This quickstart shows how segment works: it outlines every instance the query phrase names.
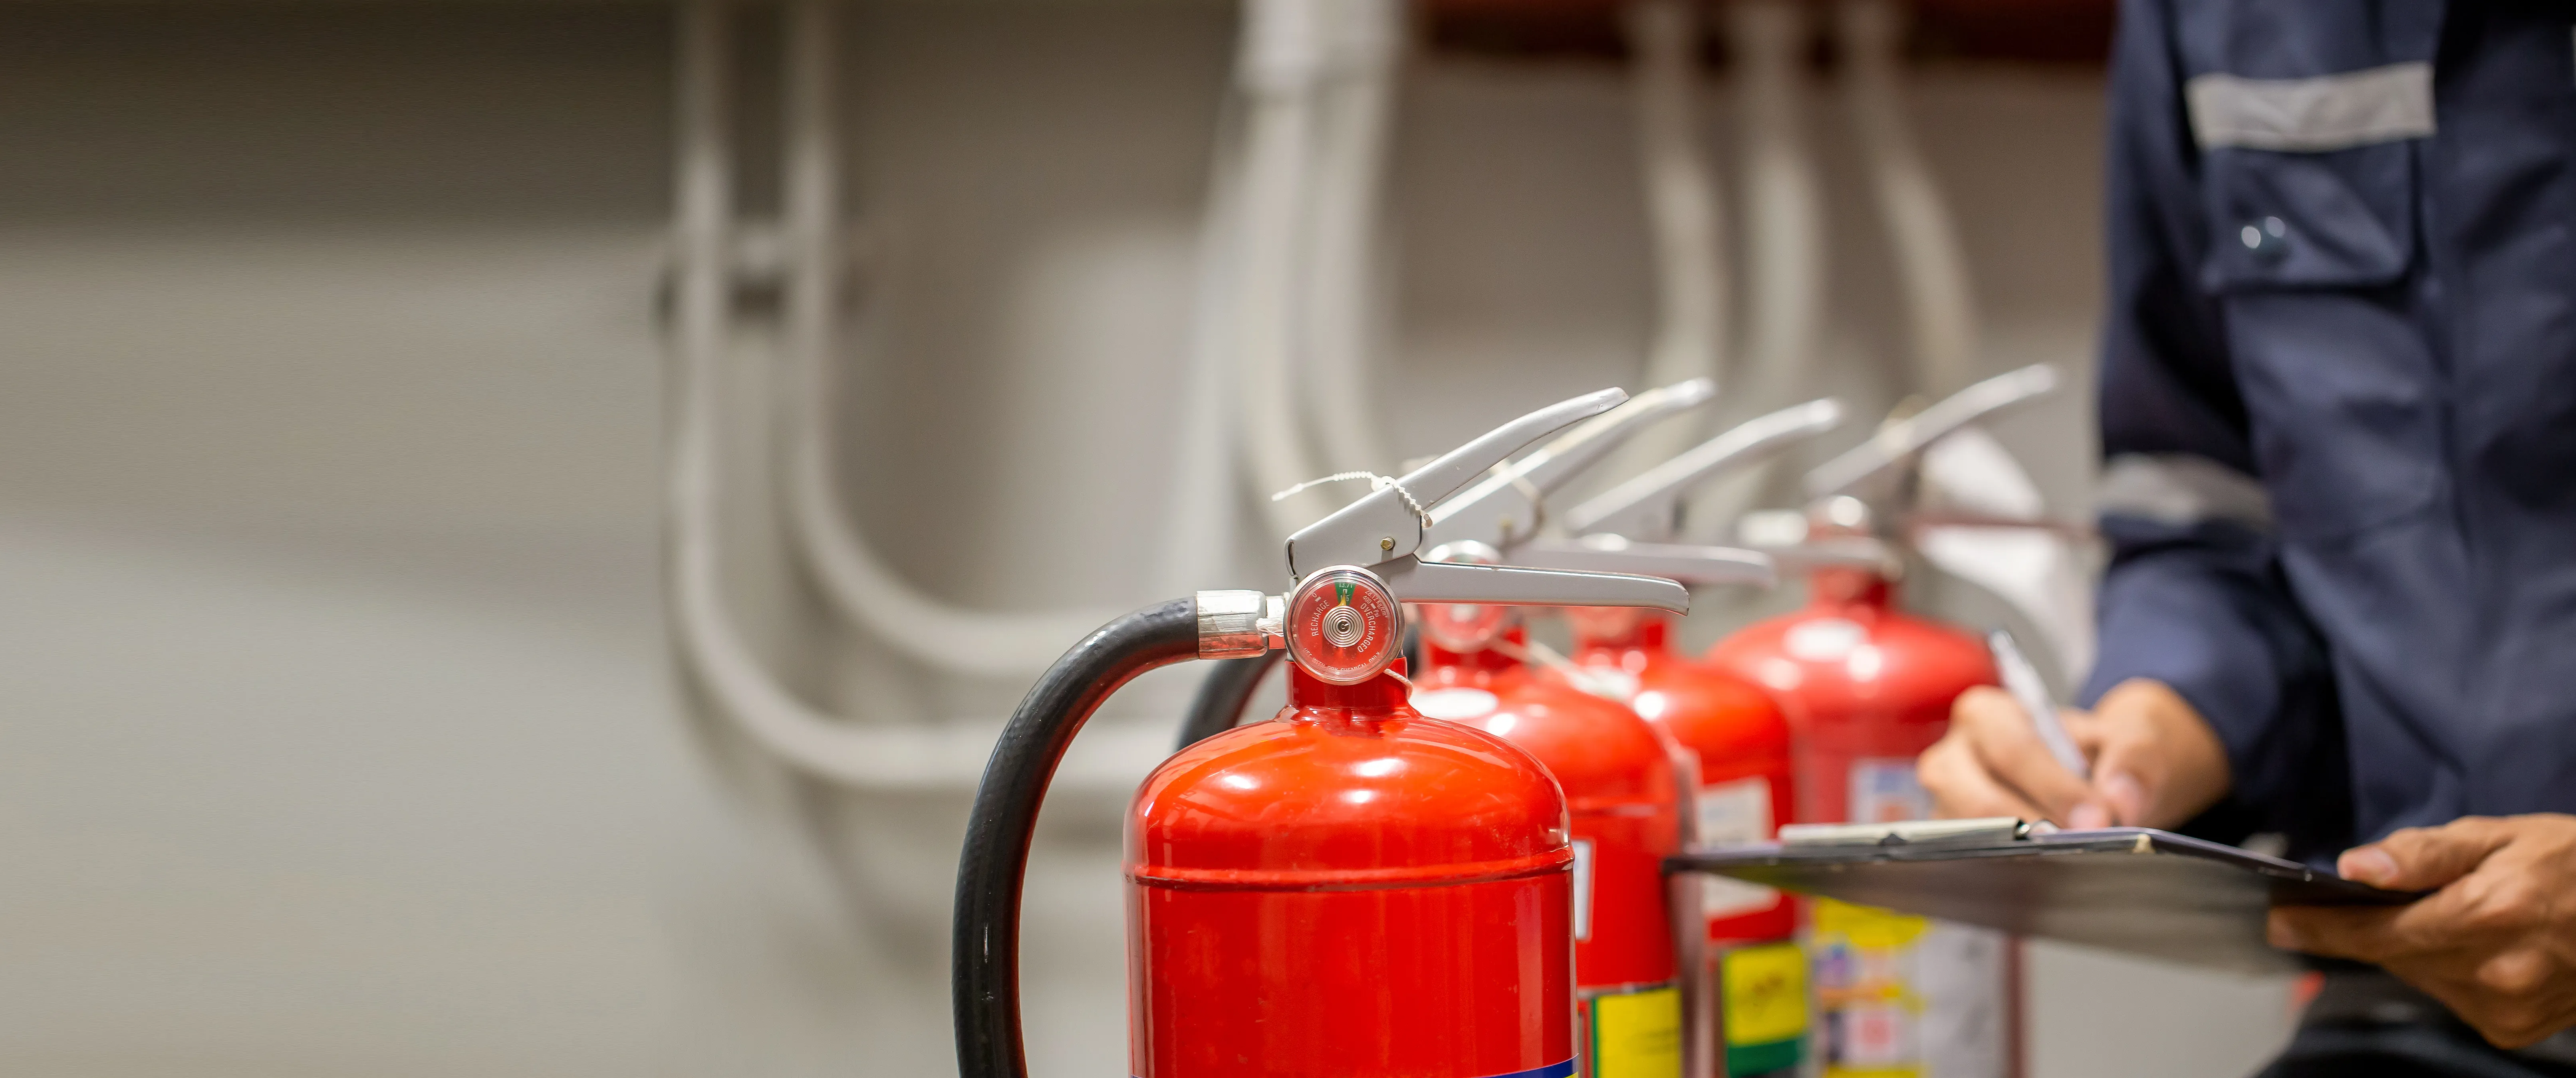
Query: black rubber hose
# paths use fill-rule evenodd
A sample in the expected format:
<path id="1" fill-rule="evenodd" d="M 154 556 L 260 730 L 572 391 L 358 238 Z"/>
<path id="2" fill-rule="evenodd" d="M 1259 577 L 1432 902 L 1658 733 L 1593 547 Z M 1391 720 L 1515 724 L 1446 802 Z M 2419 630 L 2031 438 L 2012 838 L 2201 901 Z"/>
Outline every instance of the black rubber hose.
<path id="1" fill-rule="evenodd" d="M 1239 724 L 1252 696 L 1265 676 L 1279 663 L 1285 652 L 1274 650 L 1260 655 L 1221 661 L 1204 679 L 1189 708 L 1179 733 L 1176 749 L 1184 749 L 1206 738 L 1226 731 Z"/>
<path id="2" fill-rule="evenodd" d="M 1094 631 L 1059 659 L 1032 687 L 1000 736 L 974 801 L 959 867 L 954 912 L 951 995 L 961 1078 L 1025 1078 L 1027 1072 L 1022 1037 L 1017 959 L 1022 889 L 1031 837 L 1048 785 L 1070 741 L 1103 701 L 1127 681 L 1151 669 L 1194 658 L 1197 646 L 1196 610 L 1193 600 L 1177 600 L 1137 610 Z"/>

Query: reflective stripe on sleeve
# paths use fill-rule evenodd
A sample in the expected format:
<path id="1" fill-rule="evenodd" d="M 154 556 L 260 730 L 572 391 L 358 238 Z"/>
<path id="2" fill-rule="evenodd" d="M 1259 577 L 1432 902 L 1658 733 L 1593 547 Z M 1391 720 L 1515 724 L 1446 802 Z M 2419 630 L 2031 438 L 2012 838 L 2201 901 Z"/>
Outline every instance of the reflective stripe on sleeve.
<path id="1" fill-rule="evenodd" d="M 2186 525 L 2225 519 L 2267 533 L 2274 524 L 2268 496 L 2256 479 L 2207 458 L 2188 454 L 2120 454 L 2107 461 L 2097 496 L 2097 509 L 2101 514 L 2133 516 L 2175 525 Z"/>

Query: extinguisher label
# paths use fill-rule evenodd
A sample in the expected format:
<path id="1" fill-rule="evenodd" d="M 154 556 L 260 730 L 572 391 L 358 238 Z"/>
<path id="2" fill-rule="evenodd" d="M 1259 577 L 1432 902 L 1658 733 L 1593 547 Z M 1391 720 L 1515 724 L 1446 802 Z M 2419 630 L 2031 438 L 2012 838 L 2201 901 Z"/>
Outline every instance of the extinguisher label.
<path id="1" fill-rule="evenodd" d="M 1768 841 L 1773 833 L 1771 788 L 1766 777 L 1754 776 L 1700 787 L 1695 800 L 1698 841 L 1711 846 L 1747 845 Z M 1773 908 L 1779 899 L 1777 890 L 1710 874 L 1699 881 L 1704 916 L 1712 919 Z"/>
<path id="2" fill-rule="evenodd" d="M 1861 759 L 1852 765 L 1848 801 L 1850 823 L 1887 823 L 1926 819 L 1931 815 L 1930 797 L 1917 780 L 1914 760 L 1910 758 Z"/>
<path id="3" fill-rule="evenodd" d="M 1681 1078 L 1683 1062 L 1681 994 L 1677 986 L 1668 985 L 1592 995 L 1580 1001 L 1589 1055 L 1588 1078 Z"/>
<path id="4" fill-rule="evenodd" d="M 1822 1043 L 1826 1078 L 1910 1078 L 1923 1072 L 1919 1033 L 1924 1007 L 1920 986 L 1918 945 L 1930 927 L 1927 919 L 1818 898 L 1814 907 L 1812 944 L 1818 1001 L 1823 1010 Z"/>
<path id="5" fill-rule="evenodd" d="M 1823 1010 L 1821 1043 L 1825 1057 L 1825 1078 L 1907 1078 L 1911 1076 L 1992 1075 L 2004 1073 L 2009 1059 L 2007 937 L 1989 930 L 1820 899 L 1814 905 L 1812 948 L 1818 1001 Z"/>
<path id="6" fill-rule="evenodd" d="M 1770 839 L 1772 831 L 1770 784 L 1765 776 L 1753 776 L 1736 780 L 1702 786 L 1695 801 L 1701 842 L 1711 845 L 1740 845 L 1764 842 Z"/>
<path id="7" fill-rule="evenodd" d="M 1935 1077 L 1957 1074 L 2004 1074 L 2010 1058 L 2008 1023 L 2013 1000 L 2007 965 L 2011 941 L 2007 935 L 1986 929 L 1935 920 L 1917 945 L 1918 990 L 1925 1001 L 1918 1045 L 1927 1073 Z"/>
<path id="8" fill-rule="evenodd" d="M 1594 883 L 1594 842 L 1589 839 L 1576 839 L 1571 844 L 1574 857 L 1572 867 L 1574 936 L 1579 941 L 1589 940 Z"/>
<path id="9" fill-rule="evenodd" d="M 1791 941 L 1730 949 L 1717 956 L 1720 1012 L 1727 1076 L 1766 1074 L 1793 1069 L 1801 1062 L 1802 1050 L 1810 1021 L 1807 985 L 1807 957 L 1801 948 Z"/>

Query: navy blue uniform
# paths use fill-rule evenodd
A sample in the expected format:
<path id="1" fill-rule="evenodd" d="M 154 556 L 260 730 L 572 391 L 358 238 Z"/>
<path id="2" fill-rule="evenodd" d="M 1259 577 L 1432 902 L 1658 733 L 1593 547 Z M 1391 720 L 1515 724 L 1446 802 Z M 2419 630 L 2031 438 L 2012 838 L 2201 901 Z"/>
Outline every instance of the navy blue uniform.
<path id="1" fill-rule="evenodd" d="M 2576 810 L 2576 105 L 2576 6 L 2408 0 L 2129 0 L 2123 7 L 2112 72 L 2109 219 L 2112 293 L 2102 353 L 2103 525 L 2115 548 L 2101 597 L 2102 657 L 2083 696 L 2088 704 L 2121 679 L 2146 676 L 2172 685 L 2208 719 L 2225 745 L 2236 782 L 2226 802 L 2195 826 L 2210 832 L 2285 829 L 2314 857 L 2403 828 L 2472 815 Z"/>

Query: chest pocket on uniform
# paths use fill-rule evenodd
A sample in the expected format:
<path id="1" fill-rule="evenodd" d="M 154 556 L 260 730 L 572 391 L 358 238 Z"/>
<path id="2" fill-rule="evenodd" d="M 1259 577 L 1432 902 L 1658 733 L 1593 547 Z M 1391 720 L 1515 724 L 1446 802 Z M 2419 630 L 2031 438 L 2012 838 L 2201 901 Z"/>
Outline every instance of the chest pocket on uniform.
<path id="1" fill-rule="evenodd" d="M 2414 254 L 2413 145 L 2435 132 L 2431 51 L 2440 16 L 2415 0 L 2372 5 L 2348 0 L 2274 0 L 2246 3 L 2183 0 L 2184 107 L 2202 158 L 2204 204 L 2213 234 L 2201 272 L 2203 287 L 2222 292 L 2250 288 L 2351 288 L 2390 284 L 2402 278 Z"/>
<path id="2" fill-rule="evenodd" d="M 2230 151 L 2208 158 L 2207 196 L 2245 222 L 2210 251 L 2203 283 L 2221 298 L 2234 373 L 2249 412 L 2253 446 L 2284 538 L 2315 550 L 2358 538 L 2430 507 L 2442 484 L 2439 384 L 2406 279 L 2414 256 L 2405 145 L 2369 147 L 2322 156 Z"/>
<path id="3" fill-rule="evenodd" d="M 2429 68 L 2418 63 L 2303 80 L 2195 80 L 2187 89 L 2203 144 L 2202 193 L 2213 233 L 2200 270 L 2202 286 L 2223 301 L 2233 366 L 2251 418 L 2254 447 L 2284 538 L 2318 553 L 2362 540 L 2431 507 L 2443 483 L 2438 390 L 2425 333 L 2406 282 L 2417 259 L 2415 145 L 2432 124 Z"/>
<path id="4" fill-rule="evenodd" d="M 2248 412 L 2255 455 L 2283 539 L 2313 554 L 2353 550 L 2435 505 L 2444 482 L 2438 386 L 2410 278 L 2418 263 L 2416 148 L 2435 133 L 2433 57 L 2443 6 L 2408 0 L 2172 0 L 2185 107 L 2196 144 L 2208 242 L 2197 269 L 2200 285 L 2221 302 L 2232 366 Z"/>
<path id="5" fill-rule="evenodd" d="M 2323 152 L 2272 151 L 2232 148 L 2211 151 L 2203 159 L 2203 195 L 2213 233 L 2201 271 L 2203 287 L 2221 293 L 2274 288 L 2315 289 L 2373 288 L 2401 281 L 2413 261 L 2415 245 L 2412 147 L 2407 143 L 2388 143 Z"/>

